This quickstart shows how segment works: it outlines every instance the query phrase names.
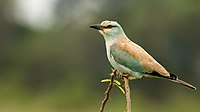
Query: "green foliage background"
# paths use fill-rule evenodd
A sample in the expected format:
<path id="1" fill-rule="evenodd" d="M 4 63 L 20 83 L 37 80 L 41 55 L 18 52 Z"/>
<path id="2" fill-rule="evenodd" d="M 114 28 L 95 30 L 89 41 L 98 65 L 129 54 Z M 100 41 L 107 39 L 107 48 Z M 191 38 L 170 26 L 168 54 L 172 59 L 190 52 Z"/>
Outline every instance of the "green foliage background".
<path id="1" fill-rule="evenodd" d="M 103 0 L 98 2 L 90 0 L 58 0 L 55 5 L 54 16 L 55 19 L 54 24 L 51 28 L 44 30 L 39 29 L 28 26 L 24 23 L 18 23 L 13 16 L 16 15 L 15 11 L 11 10 L 15 0 L 1 0 L 0 5 L 0 112 L 98 112 L 107 85 L 100 83 L 101 79 L 107 78 L 111 67 L 106 57 L 105 47 L 103 38 L 97 31 L 89 29 L 89 24 L 99 23 L 105 20 L 116 20 L 121 24 L 129 38 L 145 48 L 157 60 L 170 71 L 179 75 L 179 77 L 193 84 L 199 88 L 200 86 L 200 49 L 200 0 L 108 0 L 110 1 Z M 142 78 L 144 79 L 131 81 L 132 98 L 133 108 L 134 112 L 193 112 L 199 112 L 200 96 L 199 90 L 195 91 L 190 90 L 176 84 L 163 80 Z M 125 99 L 119 90 L 115 88 L 111 94 L 111 100 L 106 107 L 106 112 L 123 112 L 125 108 Z M 81 10 L 81 2 L 84 7 Z"/>

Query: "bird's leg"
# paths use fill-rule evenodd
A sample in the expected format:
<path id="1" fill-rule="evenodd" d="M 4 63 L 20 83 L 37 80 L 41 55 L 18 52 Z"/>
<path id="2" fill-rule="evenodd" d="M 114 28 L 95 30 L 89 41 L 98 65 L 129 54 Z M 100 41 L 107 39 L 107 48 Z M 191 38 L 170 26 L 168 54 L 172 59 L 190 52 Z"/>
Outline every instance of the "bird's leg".
<path id="1" fill-rule="evenodd" d="M 112 71 L 110 75 L 115 75 L 116 77 L 117 71 L 118 70 L 111 68 L 111 69 Z"/>
<path id="2" fill-rule="evenodd" d="M 118 73 L 117 76 L 117 78 L 121 79 L 121 80 L 124 84 L 124 77 L 130 78 L 129 77 L 130 75 L 126 73 Z"/>

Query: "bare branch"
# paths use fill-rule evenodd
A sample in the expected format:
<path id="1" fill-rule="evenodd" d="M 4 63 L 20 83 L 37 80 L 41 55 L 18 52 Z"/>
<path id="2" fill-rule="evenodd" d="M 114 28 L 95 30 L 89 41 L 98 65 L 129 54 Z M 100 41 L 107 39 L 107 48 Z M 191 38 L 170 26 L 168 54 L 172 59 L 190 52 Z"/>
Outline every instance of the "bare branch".
<path id="1" fill-rule="evenodd" d="M 114 78 L 116 74 L 116 70 L 113 69 L 111 75 L 110 73 L 111 79 L 111 80 L 105 93 L 105 96 L 102 102 L 99 112 L 103 112 L 104 109 L 107 102 L 110 98 L 110 92 L 113 86 L 114 80 Z"/>
<path id="2" fill-rule="evenodd" d="M 129 84 L 129 74 L 118 73 L 118 71 L 114 69 L 113 69 L 111 74 L 110 75 L 111 77 L 110 82 L 106 91 L 105 92 L 105 96 L 102 102 L 99 112 L 103 112 L 104 109 L 107 102 L 110 98 L 110 93 L 112 88 L 114 84 L 114 79 L 116 75 L 118 79 L 119 78 L 124 82 L 125 88 L 125 95 L 127 104 L 126 107 L 126 112 L 131 112 L 131 99 L 130 95 L 131 96 Z"/>
<path id="3" fill-rule="evenodd" d="M 127 103 L 126 108 L 126 112 L 131 112 L 131 96 L 130 98 L 131 94 L 130 92 L 129 81 L 128 76 L 124 75 L 123 74 L 123 78 L 125 86 L 125 94 Z"/>

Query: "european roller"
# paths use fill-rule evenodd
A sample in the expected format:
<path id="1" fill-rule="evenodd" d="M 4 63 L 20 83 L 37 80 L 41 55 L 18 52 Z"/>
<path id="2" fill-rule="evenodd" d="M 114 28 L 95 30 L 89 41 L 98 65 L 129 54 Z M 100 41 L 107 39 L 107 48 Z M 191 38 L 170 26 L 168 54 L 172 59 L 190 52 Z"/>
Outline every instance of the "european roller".
<path id="1" fill-rule="evenodd" d="M 105 40 L 106 50 L 108 59 L 113 68 L 117 70 L 122 73 L 128 74 L 130 75 L 129 79 L 138 79 L 143 77 L 149 77 L 165 79 L 181 84 L 187 87 L 192 89 L 196 89 L 196 87 L 195 87 L 190 84 L 179 79 L 176 75 L 169 72 L 160 64 L 149 54 L 140 46 L 137 44 L 133 42 L 127 37 L 122 28 L 118 23 L 114 21 L 110 21 L 106 20 L 107 21 L 104 21 L 100 24 L 94 24 L 90 26 L 90 27 L 98 30 L 103 36 Z"/>

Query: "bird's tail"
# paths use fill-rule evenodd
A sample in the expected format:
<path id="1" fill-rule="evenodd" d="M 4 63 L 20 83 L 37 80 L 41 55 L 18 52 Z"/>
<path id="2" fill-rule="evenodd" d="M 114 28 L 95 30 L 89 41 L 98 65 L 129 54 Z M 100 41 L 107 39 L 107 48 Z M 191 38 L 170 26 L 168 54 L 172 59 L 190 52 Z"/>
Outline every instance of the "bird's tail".
<path id="1" fill-rule="evenodd" d="M 172 81 L 180 84 L 191 89 L 197 90 L 196 89 L 196 87 L 182 80 L 181 80 L 175 75 L 171 73 L 170 72 L 170 77 L 168 79 Z"/>
<path id="2" fill-rule="evenodd" d="M 164 79 L 168 79 L 169 80 L 180 84 L 186 87 L 191 89 L 196 90 L 196 87 L 186 82 L 179 79 L 178 76 L 177 76 L 174 74 L 170 73 L 170 76 L 164 76 L 160 74 L 157 72 L 153 71 L 152 73 L 143 73 L 145 74 L 149 74 L 144 76 L 148 77 L 152 77 Z"/>

